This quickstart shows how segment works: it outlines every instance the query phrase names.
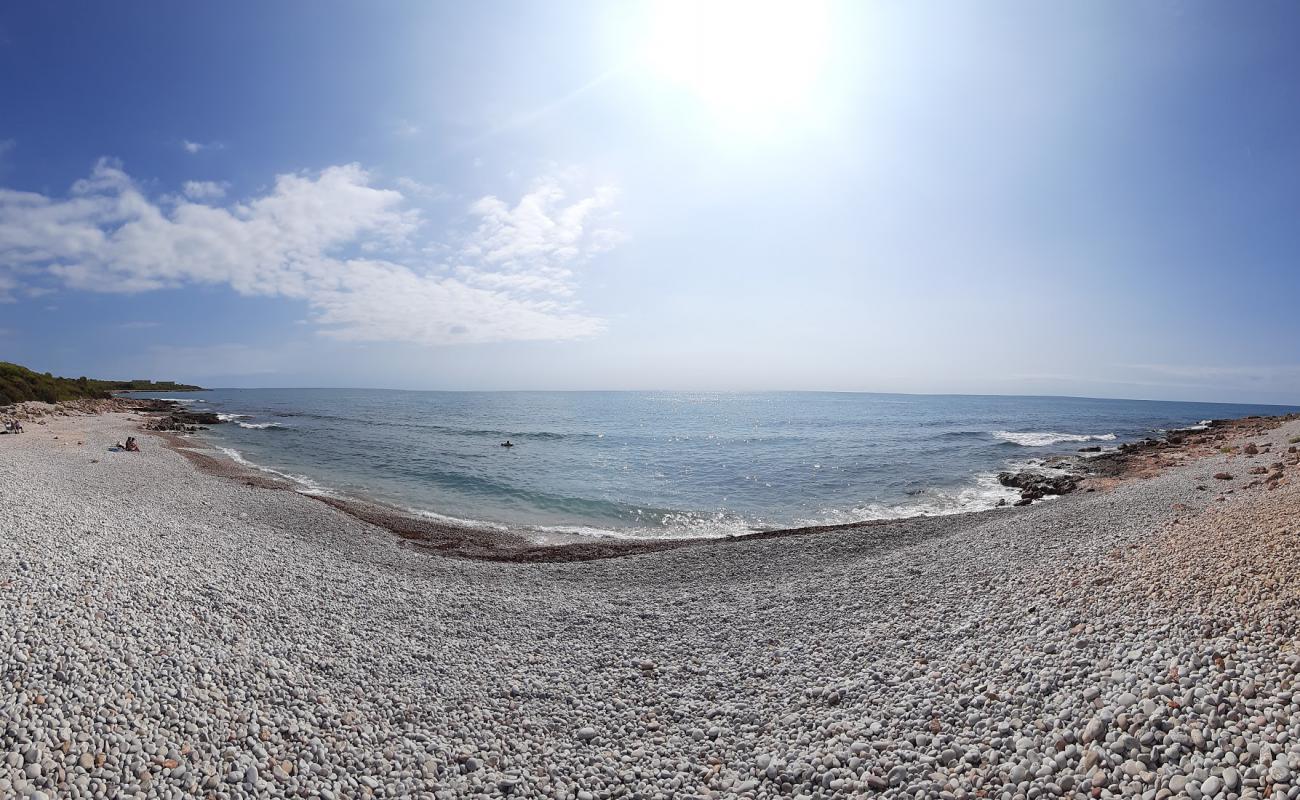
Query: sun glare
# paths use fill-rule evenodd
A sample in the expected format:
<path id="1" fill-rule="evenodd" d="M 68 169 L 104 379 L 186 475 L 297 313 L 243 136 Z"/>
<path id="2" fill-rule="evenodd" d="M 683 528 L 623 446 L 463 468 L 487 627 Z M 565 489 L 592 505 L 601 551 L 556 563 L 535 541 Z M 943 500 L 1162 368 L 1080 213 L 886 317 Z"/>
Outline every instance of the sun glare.
<path id="1" fill-rule="evenodd" d="M 825 4 L 816 0 L 698 0 L 694 2 L 666 0 L 653 4 L 645 56 L 650 66 L 660 75 L 693 92 L 715 111 L 725 115 L 760 115 L 790 110 L 804 102 L 822 71 L 829 39 L 829 21 Z"/>

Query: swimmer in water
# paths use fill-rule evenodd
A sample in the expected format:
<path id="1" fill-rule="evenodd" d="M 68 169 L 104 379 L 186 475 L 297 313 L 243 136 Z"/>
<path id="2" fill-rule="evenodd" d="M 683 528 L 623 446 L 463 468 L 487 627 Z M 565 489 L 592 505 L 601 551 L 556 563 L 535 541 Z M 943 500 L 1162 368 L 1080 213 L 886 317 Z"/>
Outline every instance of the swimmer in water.
<path id="1" fill-rule="evenodd" d="M 509 440 L 504 441 L 500 446 L 508 448 L 510 448 L 514 446 Z"/>

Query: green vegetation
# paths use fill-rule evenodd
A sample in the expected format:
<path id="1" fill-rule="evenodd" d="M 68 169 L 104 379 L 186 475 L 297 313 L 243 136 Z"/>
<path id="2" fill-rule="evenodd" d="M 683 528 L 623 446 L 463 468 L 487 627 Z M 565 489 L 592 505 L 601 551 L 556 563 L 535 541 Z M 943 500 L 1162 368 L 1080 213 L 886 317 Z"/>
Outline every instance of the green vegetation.
<path id="1" fill-rule="evenodd" d="M 0 406 L 30 400 L 50 402 L 90 398 L 108 398 L 113 391 L 198 391 L 201 387 L 169 382 L 154 382 L 146 380 L 116 381 L 97 380 L 84 377 L 73 379 L 56 377 L 49 373 L 37 373 L 18 365 L 0 361 Z"/>
<path id="2" fill-rule="evenodd" d="M 135 391 L 168 392 L 203 391 L 203 387 L 177 383 L 169 381 L 152 381 L 145 379 L 140 379 L 128 381 L 110 381 L 89 379 L 89 384 L 107 391 Z"/>

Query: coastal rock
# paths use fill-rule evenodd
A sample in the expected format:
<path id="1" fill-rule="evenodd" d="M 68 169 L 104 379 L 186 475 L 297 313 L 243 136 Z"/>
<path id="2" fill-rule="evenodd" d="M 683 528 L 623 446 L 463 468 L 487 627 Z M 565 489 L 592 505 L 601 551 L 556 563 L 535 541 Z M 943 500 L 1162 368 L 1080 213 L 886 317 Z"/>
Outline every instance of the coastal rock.
<path id="1" fill-rule="evenodd" d="M 1232 480 L 1233 478 L 1232 474 L 1225 472 L 1219 472 L 1213 476 L 1215 479 L 1225 481 Z"/>
<path id="2" fill-rule="evenodd" d="M 146 430 L 173 432 L 193 432 L 203 426 L 221 424 L 225 422 L 218 414 L 209 412 L 192 412 L 179 409 L 174 406 L 164 415 L 156 417 L 144 426 Z"/>
<path id="3" fill-rule="evenodd" d="M 1070 474 L 1050 475 L 1028 470 L 1017 472 L 1000 472 L 997 477 L 1000 485 L 1021 489 L 1021 499 L 1031 501 L 1050 495 L 1063 495 L 1074 491 L 1079 486 L 1079 477 Z"/>

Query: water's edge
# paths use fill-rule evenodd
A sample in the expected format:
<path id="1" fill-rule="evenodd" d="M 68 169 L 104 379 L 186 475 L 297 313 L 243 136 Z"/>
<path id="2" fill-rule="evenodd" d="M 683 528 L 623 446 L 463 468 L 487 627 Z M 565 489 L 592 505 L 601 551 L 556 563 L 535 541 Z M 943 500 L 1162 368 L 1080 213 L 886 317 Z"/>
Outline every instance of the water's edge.
<path id="1" fill-rule="evenodd" d="M 322 390 L 218 390 L 169 399 L 212 419 L 211 430 L 199 434 L 206 445 L 247 469 L 287 482 L 306 495 L 381 505 L 441 525 L 516 533 L 537 542 L 601 539 L 720 538 L 902 518 L 963 514 L 994 508 L 1020 500 L 1021 492 L 999 480 L 999 472 L 1032 469 L 1056 475 L 1086 470 L 1086 462 L 1168 428 L 1191 427 L 1213 404 L 1174 404 L 1046 398 L 826 397 L 782 394 L 699 398 L 650 393 L 571 397 L 563 393 L 460 395 Z M 515 439 L 514 451 L 497 447 L 499 435 Z M 1213 407 L 1245 415 L 1254 407 Z"/>

